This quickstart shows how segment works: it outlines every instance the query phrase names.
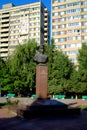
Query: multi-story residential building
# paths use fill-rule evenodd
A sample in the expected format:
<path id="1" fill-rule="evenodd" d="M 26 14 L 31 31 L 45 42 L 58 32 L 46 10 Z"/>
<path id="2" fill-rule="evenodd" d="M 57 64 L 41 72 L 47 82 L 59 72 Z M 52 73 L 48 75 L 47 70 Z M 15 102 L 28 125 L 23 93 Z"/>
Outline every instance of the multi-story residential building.
<path id="1" fill-rule="evenodd" d="M 87 0 L 52 0 L 52 37 L 54 38 L 55 42 L 55 47 L 62 50 L 64 54 L 67 54 L 70 60 L 76 64 L 77 64 L 77 59 L 78 49 L 80 49 L 83 43 L 87 43 Z"/>
<path id="2" fill-rule="evenodd" d="M 47 8 L 40 2 L 38 2 L 34 3 L 20 6 L 14 6 L 12 3 L 3 5 L 2 9 L 0 9 L 0 57 L 5 58 L 11 55 L 13 52 L 15 48 L 18 44 L 20 44 L 24 43 L 30 39 L 34 39 L 39 44 L 48 43 L 49 30 L 48 25 L 48 16 L 49 16 Z"/>

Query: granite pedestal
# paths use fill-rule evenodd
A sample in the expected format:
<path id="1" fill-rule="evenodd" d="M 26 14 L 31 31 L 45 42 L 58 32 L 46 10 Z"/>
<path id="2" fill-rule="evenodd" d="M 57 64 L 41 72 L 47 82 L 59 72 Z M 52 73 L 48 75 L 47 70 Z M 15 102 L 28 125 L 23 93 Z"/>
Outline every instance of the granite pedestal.
<path id="1" fill-rule="evenodd" d="M 48 69 L 47 66 L 43 65 L 45 66 L 39 65 L 37 65 L 36 70 L 36 94 L 37 98 L 46 99 L 47 99 L 47 94 L 48 80 L 48 72 L 47 74 Z"/>

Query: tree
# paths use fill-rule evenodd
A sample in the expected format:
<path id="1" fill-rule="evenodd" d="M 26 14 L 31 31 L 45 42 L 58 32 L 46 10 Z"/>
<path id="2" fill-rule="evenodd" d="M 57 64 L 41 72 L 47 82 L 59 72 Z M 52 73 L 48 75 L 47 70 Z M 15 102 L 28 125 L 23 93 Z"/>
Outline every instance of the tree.
<path id="1" fill-rule="evenodd" d="M 56 51 L 55 57 L 54 58 L 54 62 L 52 63 L 54 63 L 52 67 L 53 67 L 52 78 L 53 80 L 55 77 L 56 81 L 55 79 L 55 85 L 60 89 L 56 89 L 59 91 L 56 93 L 67 93 L 68 91 L 69 86 L 69 82 L 68 82 L 70 78 L 70 76 L 73 71 L 73 65 L 70 61 L 66 55 L 65 55 L 60 51 Z"/>
<path id="2" fill-rule="evenodd" d="M 82 48 L 79 50 L 78 59 L 78 64 L 79 62 L 78 69 L 78 79 L 79 91 L 82 93 L 87 93 L 87 45 L 86 44 L 82 44 Z"/>
<path id="3" fill-rule="evenodd" d="M 54 93 L 67 93 L 69 86 L 69 84 L 70 76 L 73 71 L 74 67 L 73 65 L 66 55 L 63 54 L 62 51 L 57 50 L 55 49 L 54 40 L 52 40 L 52 44 L 49 46 L 47 47 L 49 48 L 45 47 L 47 49 L 46 52 L 48 56 L 48 64 L 47 62 L 48 68 L 48 82 L 49 88 L 48 86 L 49 92 Z"/>
<path id="4" fill-rule="evenodd" d="M 6 66 L 5 61 L 0 58 L 0 78 L 2 78 L 6 72 Z"/>
<path id="5" fill-rule="evenodd" d="M 79 81 L 78 71 L 75 69 L 74 68 L 73 72 L 70 77 L 69 84 L 69 95 L 73 95 L 73 96 L 77 97 L 77 96 L 80 92 L 78 81 Z"/>
<path id="6" fill-rule="evenodd" d="M 13 54 L 11 57 L 11 58 L 8 59 L 9 72 L 10 78 L 8 79 L 11 79 L 11 83 L 9 80 L 10 85 L 8 86 L 10 86 L 10 90 L 9 89 L 9 87 L 8 89 L 9 91 L 15 91 L 13 92 L 18 94 L 19 93 L 20 93 L 24 95 L 28 93 L 29 89 L 35 87 L 35 76 L 36 64 L 35 64 L 33 59 L 36 52 L 37 47 L 37 43 L 35 41 L 31 40 L 30 42 L 29 40 L 26 44 L 18 45 Z M 5 85 L 4 89 L 6 89 L 7 88 Z"/>
<path id="7" fill-rule="evenodd" d="M 84 44 L 82 44 L 82 48 L 80 49 L 79 50 L 78 56 L 79 70 L 82 69 L 87 70 L 87 46 L 84 42 Z"/>

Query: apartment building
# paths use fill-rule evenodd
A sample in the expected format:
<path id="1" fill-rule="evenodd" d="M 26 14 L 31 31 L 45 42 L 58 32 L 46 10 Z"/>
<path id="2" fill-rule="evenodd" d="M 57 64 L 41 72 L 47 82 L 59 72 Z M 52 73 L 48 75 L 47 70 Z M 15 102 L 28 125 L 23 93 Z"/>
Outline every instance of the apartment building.
<path id="1" fill-rule="evenodd" d="M 48 24 L 48 18 L 49 14 L 47 9 L 41 2 L 37 2 L 35 3 L 19 6 L 14 6 L 12 3 L 3 5 L 2 9 L 0 9 L 0 57 L 4 58 L 3 59 L 11 55 L 13 52 L 15 48 L 18 44 L 22 44 L 26 42 L 30 39 L 33 39 L 39 44 L 47 43 L 48 44 L 49 31 Z"/>
<path id="2" fill-rule="evenodd" d="M 77 59 L 78 49 L 80 49 L 83 43 L 87 43 L 87 0 L 52 0 L 52 36 L 54 39 L 55 43 L 55 47 L 58 49 L 62 50 L 64 54 L 68 55 L 69 59 L 74 63 L 77 64 Z"/>

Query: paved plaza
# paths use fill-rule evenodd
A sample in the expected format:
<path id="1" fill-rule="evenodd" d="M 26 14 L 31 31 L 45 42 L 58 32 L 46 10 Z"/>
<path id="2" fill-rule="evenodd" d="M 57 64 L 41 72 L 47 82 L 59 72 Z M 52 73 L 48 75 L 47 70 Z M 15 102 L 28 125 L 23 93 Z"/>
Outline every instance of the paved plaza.
<path id="1" fill-rule="evenodd" d="M 52 117 L 48 118 L 50 117 L 42 118 L 38 118 L 29 120 L 29 119 L 20 118 L 15 115 L 15 113 L 13 113 L 9 112 L 5 107 L 4 109 L 0 109 L 0 130 L 87 130 L 87 111 L 83 111 L 82 110 L 81 115 L 75 115 L 69 116 L 59 117 L 53 118 L 55 117 L 50 118 Z"/>
<path id="2" fill-rule="evenodd" d="M 46 117 L 42 118 L 28 119 L 21 118 L 17 117 L 16 113 L 11 112 L 11 111 L 6 108 L 1 108 L 0 111 L 0 130 L 87 130 L 87 109 L 86 111 L 84 110 L 85 111 L 82 110 L 80 115 L 73 115 L 54 117 Z M 69 101 L 71 100 L 62 100 L 62 101 L 67 103 L 65 104 L 70 104 L 74 106 L 82 104 L 83 105 L 87 105 L 87 101 L 80 100 L 76 101 L 78 100 Z M 2 100 L 3 102 L 5 101 L 3 100 Z"/>

